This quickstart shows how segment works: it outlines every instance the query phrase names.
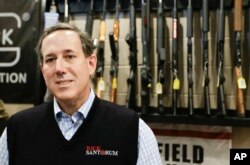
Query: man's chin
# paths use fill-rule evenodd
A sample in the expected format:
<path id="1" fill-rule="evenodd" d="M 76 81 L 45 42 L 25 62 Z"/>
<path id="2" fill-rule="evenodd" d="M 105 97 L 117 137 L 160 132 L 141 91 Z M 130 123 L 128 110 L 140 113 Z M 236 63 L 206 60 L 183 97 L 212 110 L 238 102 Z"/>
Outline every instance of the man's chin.
<path id="1" fill-rule="evenodd" d="M 75 98 L 73 97 L 68 94 L 57 94 L 59 95 L 55 95 L 56 100 L 61 101 L 71 101 Z"/>

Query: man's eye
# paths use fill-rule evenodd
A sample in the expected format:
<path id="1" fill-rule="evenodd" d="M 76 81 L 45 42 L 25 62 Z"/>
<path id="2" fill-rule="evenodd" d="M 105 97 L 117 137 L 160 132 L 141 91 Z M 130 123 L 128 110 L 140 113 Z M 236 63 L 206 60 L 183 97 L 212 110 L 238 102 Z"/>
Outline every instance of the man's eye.
<path id="1" fill-rule="evenodd" d="M 56 59 L 54 58 L 49 58 L 45 60 L 46 63 L 50 63 L 54 61 Z"/>
<path id="2" fill-rule="evenodd" d="M 68 55 L 67 54 L 66 59 L 72 59 L 76 56 L 72 55 Z"/>

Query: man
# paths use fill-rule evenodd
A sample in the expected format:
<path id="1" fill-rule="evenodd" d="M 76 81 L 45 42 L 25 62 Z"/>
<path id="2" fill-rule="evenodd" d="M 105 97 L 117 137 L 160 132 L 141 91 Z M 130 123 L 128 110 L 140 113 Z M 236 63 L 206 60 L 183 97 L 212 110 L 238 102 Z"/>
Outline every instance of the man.
<path id="1" fill-rule="evenodd" d="M 0 140 L 0 164 L 3 165 L 64 165 L 69 164 L 76 165 L 80 164 L 95 165 L 103 164 L 114 165 L 160 165 L 161 161 L 156 140 L 154 135 L 150 128 L 139 118 L 135 112 L 120 106 L 100 99 L 96 97 L 91 86 L 91 77 L 95 72 L 97 60 L 95 54 L 93 54 L 93 46 L 90 38 L 76 27 L 66 24 L 61 23 L 47 29 L 43 34 L 37 46 L 37 53 L 40 58 L 40 64 L 41 70 L 48 88 L 54 97 L 53 101 L 41 104 L 41 105 L 17 113 L 11 117 L 5 130 Z"/>

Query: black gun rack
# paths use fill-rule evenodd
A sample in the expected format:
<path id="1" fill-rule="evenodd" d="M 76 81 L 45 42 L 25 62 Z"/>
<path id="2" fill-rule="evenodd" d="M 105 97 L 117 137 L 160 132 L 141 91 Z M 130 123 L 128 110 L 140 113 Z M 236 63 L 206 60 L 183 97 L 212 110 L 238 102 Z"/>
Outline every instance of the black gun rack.
<path id="1" fill-rule="evenodd" d="M 69 6 L 69 13 L 72 14 L 81 13 L 85 13 L 89 12 L 91 0 L 68 0 Z M 94 0 L 94 3 L 93 12 L 102 12 L 103 8 L 103 0 Z M 121 12 L 125 12 L 129 11 L 129 8 L 130 0 L 120 0 L 120 10 Z M 57 11 L 60 15 L 64 13 L 64 0 L 55 0 L 56 8 L 57 6 Z M 107 5 L 106 8 L 108 13 L 109 12 L 114 12 L 115 10 L 116 0 L 108 0 L 106 1 Z M 162 1 L 164 5 L 164 9 L 167 11 L 172 9 L 173 7 L 173 0 L 162 0 Z M 210 10 L 218 9 L 219 5 L 219 0 L 209 0 L 208 2 Z M 192 0 L 192 5 L 194 10 L 200 10 L 202 6 L 202 0 Z M 178 9 L 182 10 L 186 8 L 188 4 L 188 0 L 178 0 Z M 150 0 L 151 10 L 153 11 L 157 11 L 158 4 L 158 0 Z M 224 5 L 225 5 L 225 9 L 231 9 L 233 6 L 234 0 L 225 0 Z M 141 0 L 134 0 L 134 3 L 136 11 L 140 11 L 141 9 Z M 250 0 L 243 0 L 243 6 L 245 7 L 249 7 L 250 5 Z M 48 11 L 50 4 L 51 6 L 51 0 L 47 0 L 47 9 Z"/>
<path id="2" fill-rule="evenodd" d="M 217 109 L 211 109 L 211 115 L 209 115 L 209 116 L 205 114 L 205 110 L 200 108 L 198 109 L 194 109 L 194 115 L 190 116 L 189 114 L 188 116 L 188 109 L 186 108 L 178 108 L 177 110 L 177 114 L 173 116 L 173 112 L 172 108 L 166 107 L 165 109 L 165 113 L 163 114 L 155 113 L 159 110 L 155 107 L 149 107 L 149 112 L 146 114 L 141 114 L 140 111 L 140 107 L 138 107 L 137 111 L 140 116 L 143 120 L 147 122 L 158 123 L 167 123 L 184 124 L 205 125 L 229 126 L 238 127 L 250 127 L 250 111 L 246 110 L 245 115 L 247 116 L 243 117 L 237 117 L 236 110 L 226 110 L 227 114 L 226 116 L 222 116 L 218 113 Z"/>
<path id="3" fill-rule="evenodd" d="M 173 109 L 170 107 L 164 107 L 165 114 L 158 114 L 158 107 L 148 107 L 148 114 L 141 114 L 141 107 L 136 107 L 135 110 L 139 114 L 141 118 L 147 122 L 170 123 L 186 124 L 207 125 L 231 126 L 236 127 L 250 127 L 250 110 L 246 110 L 246 117 L 238 117 L 235 110 L 227 110 L 227 116 L 222 116 L 218 114 L 216 109 L 211 109 L 211 115 L 207 116 L 204 109 L 200 108 L 198 109 L 194 109 L 194 115 L 190 116 L 188 114 L 188 108 L 178 108 L 178 111 L 176 115 L 173 115 Z M 69 13 L 72 14 L 89 13 L 91 0 L 68 0 L 69 6 Z M 98 13 L 102 12 L 103 8 L 103 0 L 94 0 L 93 12 Z M 120 12 L 128 12 L 129 10 L 130 0 L 120 0 Z M 64 0 L 55 0 L 55 4 L 57 8 L 57 12 L 62 15 L 64 12 Z M 111 13 L 115 11 L 116 0 L 107 0 L 107 6 L 106 10 Z M 161 0 L 164 4 L 164 10 L 167 12 L 171 11 L 173 7 L 173 0 Z M 219 6 L 219 0 L 209 0 L 209 10 L 216 10 Z M 192 5 L 194 10 L 201 10 L 202 4 L 202 0 L 192 0 Z M 188 1 L 187 0 L 178 0 L 178 10 L 186 10 Z M 226 10 L 233 9 L 234 4 L 234 0 L 225 0 L 224 4 Z M 151 8 L 152 12 L 156 12 L 158 5 L 158 0 L 150 0 L 151 4 Z M 141 9 L 141 0 L 134 0 L 135 9 L 138 13 Z M 250 8 L 250 0 L 243 0 L 243 8 Z M 46 10 L 49 11 L 51 3 L 51 0 L 46 0 Z"/>

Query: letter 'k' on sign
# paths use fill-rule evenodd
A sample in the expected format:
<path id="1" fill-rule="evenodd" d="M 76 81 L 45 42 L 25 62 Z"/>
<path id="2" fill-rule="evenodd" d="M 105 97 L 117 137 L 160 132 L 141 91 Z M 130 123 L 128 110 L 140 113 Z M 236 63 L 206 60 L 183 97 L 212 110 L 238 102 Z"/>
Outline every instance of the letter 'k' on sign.
<path id="1" fill-rule="evenodd" d="M 5 54 L 2 52 L 15 52 L 16 55 L 15 56 L 14 60 L 10 61 L 1 61 L 0 59 L 0 67 L 12 67 L 16 65 L 19 62 L 20 58 L 20 47 L 0 47 L 0 54 Z M 2 29 L 2 31 L 0 33 L 1 35 L 2 33 L 1 40 L 2 45 L 13 45 L 13 41 L 11 39 L 11 34 L 12 34 L 14 30 L 12 29 Z M 15 19 L 17 23 L 17 28 L 21 29 L 21 20 L 19 16 L 15 13 L 11 13 L 10 12 L 6 13 L 0 13 L 0 18 L 3 17 L 7 17 L 11 19 Z M 5 59 L 4 57 L 3 59 Z"/>

